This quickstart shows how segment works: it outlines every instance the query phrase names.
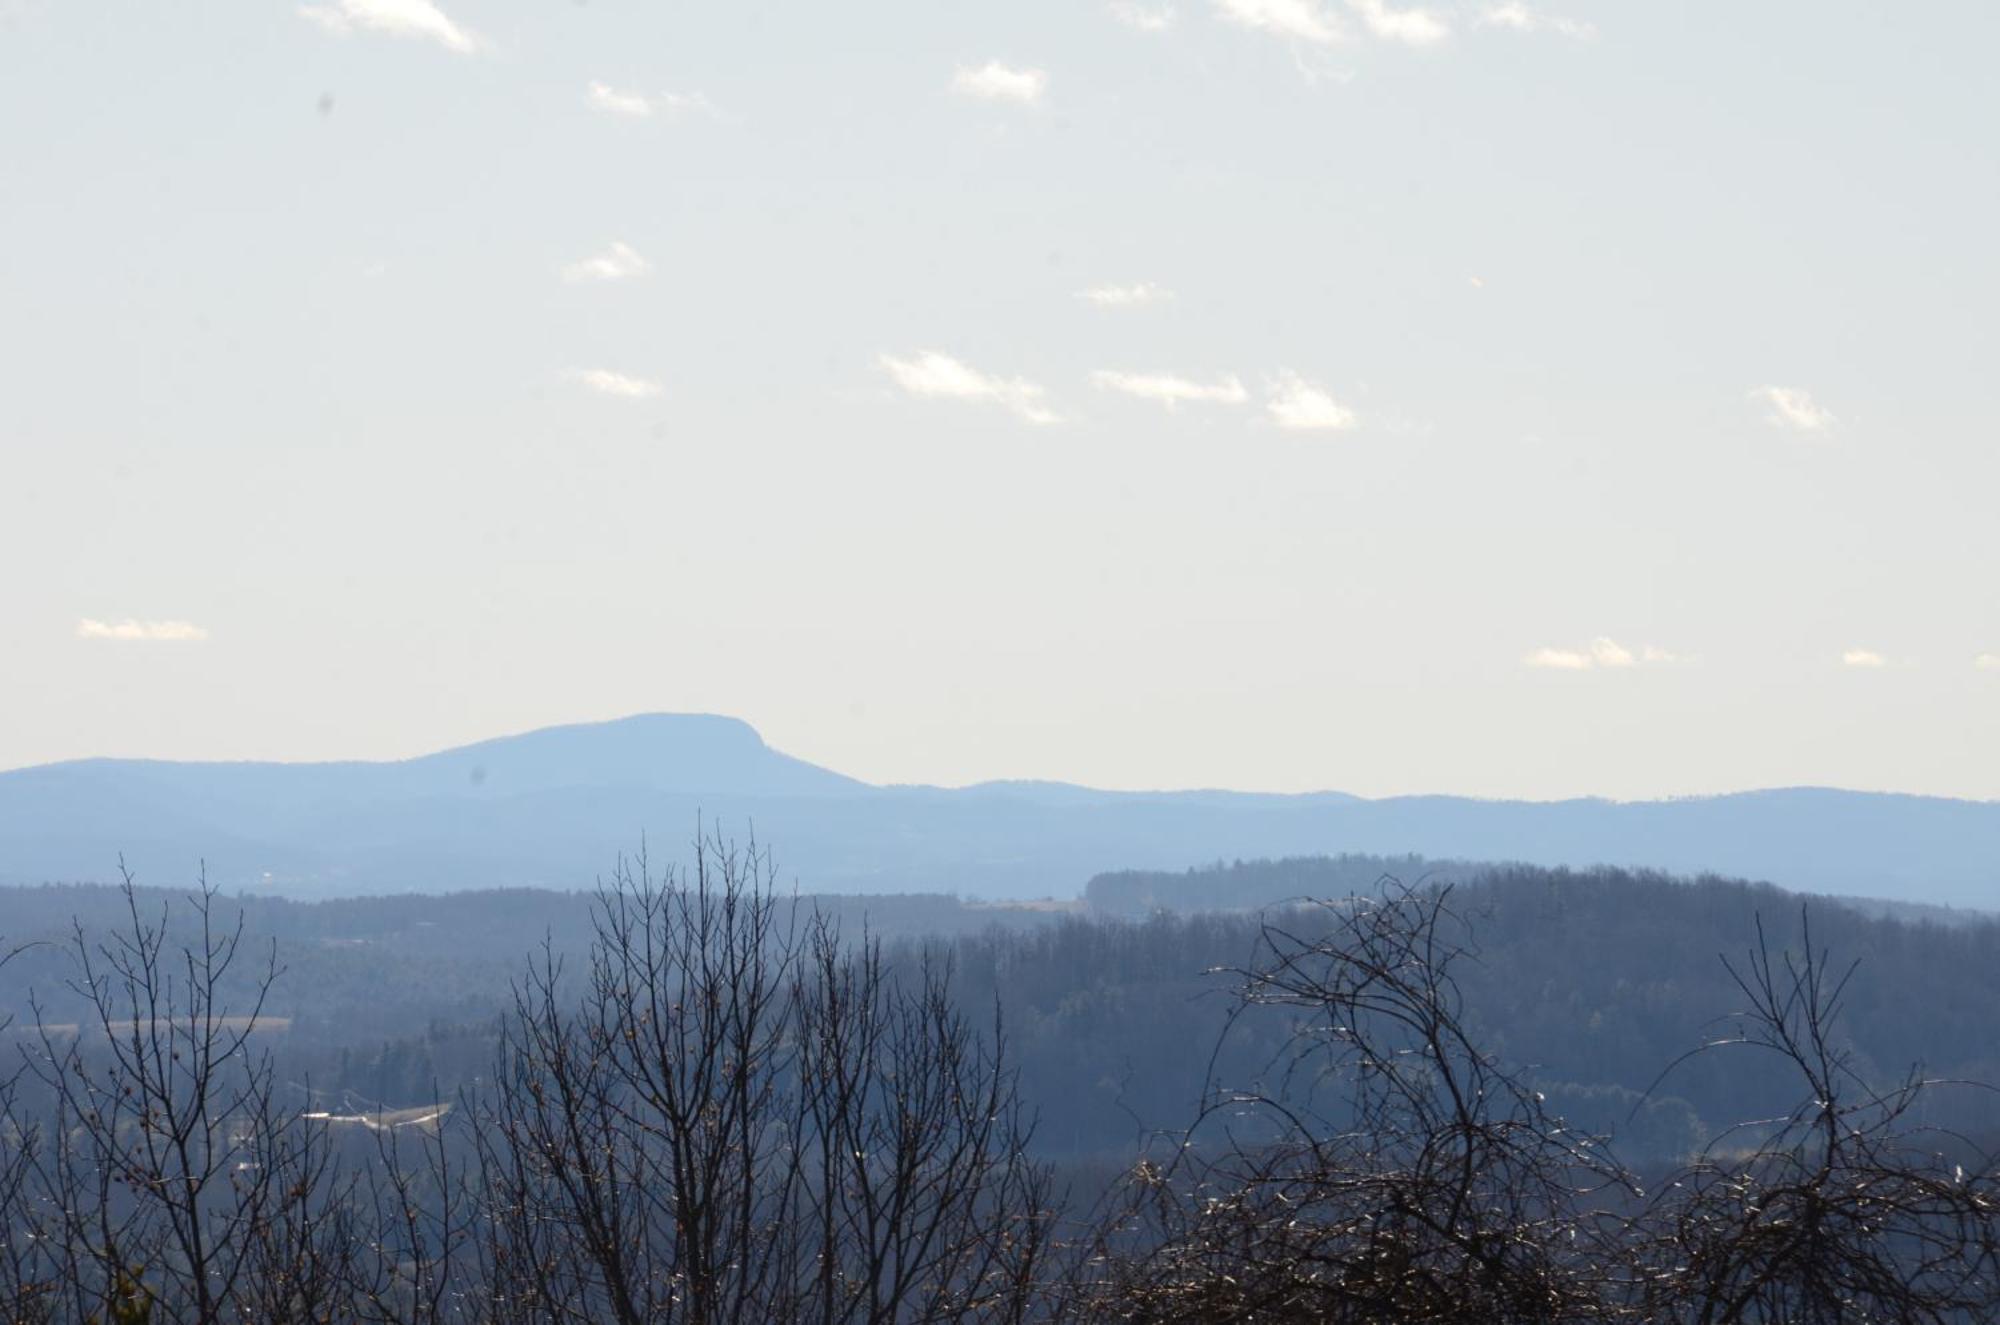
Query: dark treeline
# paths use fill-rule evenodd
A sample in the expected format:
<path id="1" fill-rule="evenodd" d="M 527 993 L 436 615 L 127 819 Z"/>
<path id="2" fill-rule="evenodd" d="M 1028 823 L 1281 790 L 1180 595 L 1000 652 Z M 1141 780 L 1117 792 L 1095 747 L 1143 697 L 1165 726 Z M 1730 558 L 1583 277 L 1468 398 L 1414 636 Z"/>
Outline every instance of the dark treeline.
<path id="1" fill-rule="evenodd" d="M 590 937 L 575 964 L 550 943 L 523 964 L 495 1026 L 486 1070 L 451 1099 L 402 1110 L 305 1108 L 293 1098 L 286 1028 L 271 1027 L 279 956 L 208 888 L 160 910 L 126 884 L 124 924 L 71 936 L 65 989 L 76 1020 L 56 1023 L 34 997 L 16 1064 L 0 1076 L 0 1317 L 10 1321 L 861 1320 L 1020 1318 L 1053 1290 L 1042 1270 L 1058 1212 L 1049 1170 L 1028 1156 L 1029 1127 L 999 1035 L 961 1012 L 945 971 L 924 961 L 891 973 L 875 941 L 843 939 L 831 917 L 776 894 L 765 858 L 704 842 L 686 875 L 623 867 L 586 905 Z"/>
<path id="2" fill-rule="evenodd" d="M 505 1003 L 529 956 L 546 943 L 559 953 L 581 955 L 593 936 L 592 894 L 521 888 L 434 894 L 360 897 L 312 902 L 241 893 L 227 899 L 232 916 L 239 914 L 250 945 L 277 944 L 285 974 L 271 991 L 267 1013 L 286 1023 L 288 1040 L 310 1050 L 375 1050 L 383 1042 L 432 1025 L 486 1024 Z M 121 888 L 91 883 L 0 888 L 0 934 L 27 949 L 0 974 L 0 1015 L 25 1013 L 32 989 L 53 1021 L 73 1020 L 81 1005 L 68 988 L 68 941 L 79 926 L 89 935 L 115 931 L 126 923 L 126 902 Z M 825 915 L 852 934 L 867 931 L 881 938 L 942 937 L 1051 923 L 1059 912 L 1026 907 L 982 905 L 935 893 L 878 896 L 800 895 L 802 909 Z M 164 912 L 169 941 L 180 945 L 192 938 L 190 914 L 171 905 L 186 895 L 186 888 L 142 886 L 136 892 L 149 917 Z M 232 975 L 238 996 L 254 982 L 246 971 Z"/>
<path id="3" fill-rule="evenodd" d="M 1450 886 L 1374 876 L 1341 895 L 1244 914 L 994 917 L 945 898 L 913 898 L 902 926 L 779 894 L 765 859 L 709 843 L 686 875 L 622 869 L 596 897 L 517 893 L 294 906 L 125 890 L 34 889 L 6 913 L 5 1020 L 15 1061 L 0 1073 L 0 1285 L 8 1320 L 445 1319 L 1976 1320 L 1994 1309 L 1996 1193 L 1982 1147 L 2000 1113 L 1990 1092 L 1931 1079 L 2000 1080 L 1990 1013 L 2000 989 L 2000 925 L 1907 923 L 1739 883 L 1623 873 L 1488 868 Z"/>
<path id="4" fill-rule="evenodd" d="M 1492 864 L 1449 860 L 1432 860 L 1413 854 L 1397 858 L 1345 852 L 1341 855 L 1226 862 L 1179 871 L 1125 870 L 1097 874 L 1086 883 L 1083 895 L 1091 910 L 1106 915 L 1143 917 L 1160 910 L 1180 912 L 1255 910 L 1303 898 L 1338 897 L 1371 890 L 1385 875 L 1409 882 L 1461 882 L 1491 870 Z"/>
<path id="5" fill-rule="evenodd" d="M 1771 1115 L 1788 1096 L 1785 1074 L 1754 1060 L 1717 1055 L 1686 1063 L 1650 1092 L 1663 1066 L 1706 1038 L 1741 1002 L 1721 958 L 1741 954 L 1760 922 L 1778 944 L 1798 943 L 1802 900 L 1767 886 L 1613 871 L 1579 872 L 1351 857 L 1330 860 L 1240 863 L 1177 875 L 1184 899 L 1237 897 L 1255 903 L 1373 891 L 1390 865 L 1418 880 L 1454 883 L 1459 906 L 1476 919 L 1476 958 L 1460 971 L 1473 1026 L 1497 1055 L 1525 1069 L 1563 1112 L 1640 1159 L 1680 1156 L 1743 1119 Z M 1041 1113 L 1038 1153 L 1063 1160 L 1119 1159 L 1142 1131 L 1173 1125 L 1198 1103 L 1208 1068 L 1205 1051 L 1229 1015 L 1228 981 L 1209 972 L 1239 965 L 1261 936 L 1258 915 L 1156 912 L 1144 919 L 968 905 L 947 896 L 803 898 L 798 908 L 828 917 L 842 934 L 880 938 L 892 966 L 928 951 L 951 965 L 962 1006 L 978 1017 L 998 1003 L 1029 1106 Z M 293 1092 L 329 1108 L 406 1107 L 454 1093 L 487 1071 L 512 987 L 540 946 L 579 961 L 593 934 L 589 895 L 516 891 L 301 904 L 264 898 L 236 899 L 251 946 L 275 941 L 282 973 L 265 1000 L 268 1037 Z M 1918 1063 L 1935 1076 L 2000 1082 L 2000 921 L 1958 913 L 1949 924 L 1902 920 L 1825 900 L 1813 904 L 1815 930 L 1831 949 L 1863 959 L 1843 1024 L 1851 1051 L 1870 1077 L 1887 1081 Z M 124 904 L 117 888 L 9 889 L 0 912 L 9 941 L 42 940 L 0 972 L 0 1015 L 28 1024 L 32 989 L 45 1022 L 71 1024 L 81 1016 L 68 947 L 74 916 L 91 935 L 116 931 Z M 1224 1066 L 1239 1073 L 1272 1052 L 1285 1027 L 1252 1018 L 1224 1052 Z M 1992 1116 L 1983 1097 L 1931 1101 L 1932 1121 L 1983 1132 Z M 159 888 L 140 893 L 149 916 L 178 895 Z M 229 996 L 247 997 L 255 978 L 240 967 Z M 192 937 L 169 918 L 170 942 Z"/>
<path id="6" fill-rule="evenodd" d="M 1178 912 L 1256 910 L 1303 898 L 1333 897 L 1368 891 L 1385 875 L 1410 883 L 1460 884 L 1513 871 L 1511 863 L 1345 853 L 1338 855 L 1226 861 L 1178 871 L 1126 870 L 1102 873 L 1087 881 L 1083 895 L 1090 910 L 1100 914 L 1141 917 L 1158 910 Z M 1828 904 L 1876 916 L 1949 925 L 1968 924 L 1991 918 L 1991 913 L 1948 906 L 1861 896 L 1826 898 Z"/>
<path id="7" fill-rule="evenodd" d="M 1635 1158 L 1684 1155 L 1741 1120 L 1781 1113 L 1791 1085 L 1784 1071 L 1757 1058 L 1716 1054 L 1685 1063 L 1652 1090 L 1664 1066 L 1711 1036 L 1742 1001 L 1722 959 L 1741 956 L 1761 925 L 1775 944 L 1800 944 L 1803 899 L 1768 886 L 1607 870 L 1585 872 L 1490 866 L 1455 885 L 1457 904 L 1473 922 L 1473 956 L 1458 972 L 1473 1029 L 1497 1055 L 1527 1071 L 1556 1107 L 1593 1131 L 1613 1133 Z M 1203 973 L 1240 965 L 1263 931 L 1254 914 L 1155 915 L 1144 923 L 1108 924 L 1073 918 L 1031 933 L 985 933 L 952 944 L 963 986 L 974 1000 L 997 996 L 1006 1012 L 1030 1100 L 1061 1103 L 1043 1135 L 1049 1144 L 1078 1152 L 1113 1146 L 1131 1137 L 1134 1112 L 1155 1127 L 1182 1115 L 1199 1093 L 1206 1064 L 1191 1048 L 1214 1039 L 1230 1009 L 1225 981 Z M 1842 1026 L 1855 1061 L 1870 1078 L 1891 1081 L 1915 1065 L 1943 1077 L 2000 1082 L 2000 921 L 1961 916 L 1953 924 L 1910 923 L 1826 902 L 1811 904 L 1814 932 L 1830 949 L 1862 960 Z M 1990 1130 L 2000 1113 L 1984 1094 L 1929 1101 L 1931 1120 L 1976 1131 Z M 1240 1026 L 1224 1061 L 1237 1072 L 1271 1053 L 1286 1028 L 1254 1019 Z M 1213 890 L 1256 867 L 1230 866 L 1195 874 L 1194 886 Z M 1298 883 L 1296 862 L 1281 871 Z M 1351 879 L 1352 861 L 1334 867 Z"/>

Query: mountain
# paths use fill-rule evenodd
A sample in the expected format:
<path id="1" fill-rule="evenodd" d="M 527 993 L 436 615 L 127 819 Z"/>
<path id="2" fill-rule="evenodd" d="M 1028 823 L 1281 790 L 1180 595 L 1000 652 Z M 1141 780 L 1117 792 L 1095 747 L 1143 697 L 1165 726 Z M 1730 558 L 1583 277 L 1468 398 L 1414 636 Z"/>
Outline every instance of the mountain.
<path id="1" fill-rule="evenodd" d="M 872 786 L 772 750 L 747 723 L 717 716 L 650 714 L 604 723 L 544 729 L 398 762 L 301 764 L 82 760 L 0 773 L 0 883 L 105 879 L 121 855 L 153 883 L 187 880 L 204 860 L 212 882 L 303 897 L 520 885 L 583 887 L 645 839 L 657 857 L 677 860 L 702 823 L 774 846 L 781 877 L 812 891 L 947 891 L 998 899 L 1076 895 L 1093 875 L 1116 870 L 1179 870 L 1220 860 L 1350 852 L 1578 866 L 1603 864 L 1752 877 L 1799 890 L 2000 910 L 2000 803 L 1804 788 L 1652 802 L 1510 802 L 1436 796 L 1366 799 L 1338 793 L 1272 795 L 1211 791 L 1121 793 L 1043 782 L 1000 782 L 958 789 Z"/>

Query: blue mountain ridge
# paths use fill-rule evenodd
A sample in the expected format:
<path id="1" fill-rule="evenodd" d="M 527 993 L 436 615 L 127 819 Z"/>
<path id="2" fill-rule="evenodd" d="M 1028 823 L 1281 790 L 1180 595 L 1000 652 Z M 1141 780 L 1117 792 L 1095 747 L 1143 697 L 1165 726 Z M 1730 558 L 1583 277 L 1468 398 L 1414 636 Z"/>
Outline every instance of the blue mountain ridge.
<path id="1" fill-rule="evenodd" d="M 782 879 L 812 891 L 951 892 L 997 900 L 1076 895 L 1092 874 L 1115 869 L 1180 869 L 1219 860 L 1344 852 L 1583 866 L 1609 864 L 1756 878 L 1798 890 L 2000 910 L 2000 803 L 1809 787 L 1643 802 L 1582 799 L 1535 803 L 1427 795 L 1369 799 L 1333 792 L 1286 795 L 1217 791 L 1112 792 L 1052 782 L 992 782 L 961 788 L 871 785 L 772 750 L 747 723 L 711 715 L 647 714 L 608 722 L 547 728 L 396 762 L 210 763 L 91 758 L 0 773 L 0 883 L 99 880 L 114 876 L 120 854 L 151 883 L 188 881 L 204 861 L 211 882 L 304 897 L 518 885 L 586 887 L 644 840 L 658 858 L 678 859 L 702 823 L 772 847 Z"/>

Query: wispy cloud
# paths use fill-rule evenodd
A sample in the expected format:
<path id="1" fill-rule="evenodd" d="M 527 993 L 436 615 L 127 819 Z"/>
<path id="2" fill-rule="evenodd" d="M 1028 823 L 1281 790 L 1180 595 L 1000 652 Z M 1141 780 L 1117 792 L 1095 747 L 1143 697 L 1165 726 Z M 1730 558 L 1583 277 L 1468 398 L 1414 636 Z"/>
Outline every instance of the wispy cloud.
<path id="1" fill-rule="evenodd" d="M 564 279 L 574 283 L 597 281 L 618 281 L 646 275 L 652 270 L 651 263 L 624 242 L 614 241 L 606 251 L 565 266 L 562 270 Z"/>
<path id="2" fill-rule="evenodd" d="M 594 81 L 588 86 L 587 103 L 598 110 L 635 117 L 651 116 L 654 109 L 652 99 L 643 93 L 619 90 L 604 83 Z"/>
<path id="3" fill-rule="evenodd" d="M 1323 388 L 1309 382 L 1296 374 L 1286 372 L 1267 384 L 1266 411 L 1278 426 L 1289 429 L 1308 430 L 1340 430 L 1353 427 L 1358 421 L 1357 415 Z"/>
<path id="4" fill-rule="evenodd" d="M 1859 668 L 1882 668 L 1888 666 L 1888 659 L 1881 653 L 1867 648 L 1850 648 L 1841 653 L 1841 661 L 1845 666 Z"/>
<path id="5" fill-rule="evenodd" d="M 1489 5 L 1478 20 L 1482 26 L 1500 27 L 1526 33 L 1549 32 L 1574 39 L 1589 40 L 1598 34 L 1594 24 L 1536 10 L 1518 0 L 1509 0 L 1505 3 Z"/>
<path id="6" fill-rule="evenodd" d="M 619 89 L 601 82 L 593 81 L 589 85 L 586 95 L 587 104 L 601 111 L 636 118 L 649 117 L 657 113 L 672 117 L 687 115 L 721 116 L 718 109 L 702 92 L 680 93 L 668 91 L 653 93 Z"/>
<path id="7" fill-rule="evenodd" d="M 482 39 L 453 21 L 429 0 L 333 0 L 329 3 L 302 5 L 298 13 L 332 33 L 343 36 L 362 30 L 397 37 L 431 40 L 457 53 L 474 53 L 484 46 Z"/>
<path id="8" fill-rule="evenodd" d="M 1637 659 L 1631 651 L 1610 638 L 1598 637 L 1591 642 L 1590 655 L 1598 665 L 1608 667 L 1628 667 L 1636 665 Z"/>
<path id="9" fill-rule="evenodd" d="M 658 395 L 663 389 L 657 381 L 632 376 L 602 368 L 570 370 L 568 377 L 595 392 L 616 397 L 636 399 Z"/>
<path id="10" fill-rule="evenodd" d="M 1172 8 L 1164 5 L 1156 7 L 1138 3 L 1134 0 L 1109 0 L 1108 10 L 1118 20 L 1138 30 L 1155 33 L 1165 31 L 1173 25 L 1176 16 Z"/>
<path id="11" fill-rule="evenodd" d="M 1100 307 L 1111 308 L 1130 308 L 1168 302 L 1176 298 L 1173 291 L 1148 282 L 1140 282 L 1126 285 L 1106 284 L 1090 287 L 1077 292 L 1077 297 Z"/>
<path id="12" fill-rule="evenodd" d="M 194 623 L 182 620 L 143 621 L 131 619 L 114 622 L 85 618 L 77 621 L 75 633 L 78 638 L 123 641 L 164 642 L 197 642 L 208 639 L 208 631 Z"/>
<path id="13" fill-rule="evenodd" d="M 1600 668 L 1617 669 L 1682 662 L 1680 655 L 1653 645 L 1646 645 L 1636 651 L 1608 637 L 1597 637 L 1583 648 L 1546 647 L 1537 649 L 1524 656 L 1523 663 L 1532 668 L 1580 671 Z"/>
<path id="14" fill-rule="evenodd" d="M 2000 653 L 1981 653 L 1974 658 L 1974 667 L 1981 670 L 2000 671 Z"/>
<path id="15" fill-rule="evenodd" d="M 1432 45 L 1450 36 L 1450 26 L 1444 21 L 1425 9 L 1393 9 L 1383 0 L 1348 0 L 1348 6 L 1360 19 L 1364 27 L 1378 39 L 1416 46 Z"/>
<path id="16" fill-rule="evenodd" d="M 983 373 L 950 356 L 934 351 L 923 351 L 907 358 L 882 353 L 877 362 L 902 390 L 914 396 L 994 403 L 1004 406 L 1028 422 L 1039 425 L 1058 423 L 1061 419 L 1043 403 L 1044 388 L 1021 378 L 1004 379 Z"/>
<path id="17" fill-rule="evenodd" d="M 1033 104 L 1039 101 L 1046 89 L 1049 76 L 1041 69 L 1009 67 L 996 59 L 978 67 L 958 67 L 951 86 L 955 92 L 978 99 Z"/>
<path id="18" fill-rule="evenodd" d="M 1526 665 L 1535 668 L 1559 670 L 1586 670 L 1596 665 L 1588 651 L 1542 647 L 1526 655 L 1523 660 Z"/>
<path id="19" fill-rule="evenodd" d="M 1767 421 L 1775 427 L 1802 432 L 1825 432 L 1838 421 L 1832 413 L 1817 403 L 1806 389 L 1767 385 L 1754 389 L 1750 394 L 1768 405 Z"/>
<path id="20" fill-rule="evenodd" d="M 1170 409 L 1182 403 L 1198 402 L 1203 403 L 1240 404 L 1248 400 L 1248 393 L 1239 379 L 1232 375 L 1211 383 L 1203 383 L 1167 374 L 1132 373 L 1102 370 L 1091 373 L 1091 382 L 1102 388 L 1161 403 Z"/>
<path id="21" fill-rule="evenodd" d="M 1301 41 L 1324 45 L 1334 44 L 1344 39 L 1347 34 L 1340 19 L 1314 0 L 1215 0 L 1217 12 L 1224 18 L 1243 27 Z"/>

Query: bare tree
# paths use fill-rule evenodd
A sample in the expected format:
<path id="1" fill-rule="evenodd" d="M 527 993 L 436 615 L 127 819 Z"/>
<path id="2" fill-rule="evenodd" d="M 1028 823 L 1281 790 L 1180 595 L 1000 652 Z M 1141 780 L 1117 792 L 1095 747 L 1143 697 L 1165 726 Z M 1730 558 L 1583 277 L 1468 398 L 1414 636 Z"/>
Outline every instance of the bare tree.
<path id="1" fill-rule="evenodd" d="M 907 986 L 884 972 L 879 944 L 869 940 L 847 949 L 831 926 L 815 922 L 791 992 L 800 1055 L 795 1068 L 804 1105 L 799 1128 L 810 1239 L 796 1261 L 813 1269 L 803 1297 L 801 1318 L 822 1321 L 1023 1319 L 1036 1298 L 1035 1276 L 1049 1249 L 1053 1226 L 1048 1170 L 1021 1160 L 1030 1138 L 1001 1051 L 1002 1029 L 996 1012 L 990 1037 L 981 1037 L 953 1001 L 948 972 L 923 959 Z"/>
<path id="2" fill-rule="evenodd" d="M 1742 961 L 1724 964 L 1747 1004 L 1732 1033 L 1698 1052 L 1743 1051 L 1776 1056 L 1796 1070 L 1804 1097 L 1788 1114 L 1727 1133 L 1663 1188 L 1634 1239 L 1648 1319 L 1726 1325 L 1738 1322 L 1860 1325 L 1884 1322 L 1936 1324 L 2000 1319 L 2000 1186 L 1991 1163 L 1964 1138 L 1931 1131 L 1913 1121 L 1924 1094 L 1946 1084 L 1925 1079 L 1916 1068 L 1886 1088 L 1866 1079 L 1837 1032 L 1842 1003 L 1857 964 L 1836 970 L 1827 951 L 1813 947 L 1809 917 L 1801 915 L 1802 952 L 1774 951 L 1759 920 L 1756 944 Z"/>
<path id="3" fill-rule="evenodd" d="M 382 1251 L 354 1218 L 355 1179 L 340 1170 L 326 1132 L 298 1125 L 296 1111 L 279 1105 L 271 1057 L 259 1040 L 265 1002 L 278 972 L 274 950 L 254 955 L 245 949 L 241 915 L 224 921 L 216 892 L 202 879 L 178 917 L 169 905 L 149 914 L 127 872 L 122 879 L 127 925 L 102 939 L 76 928 L 68 948 L 76 970 L 69 988 L 87 1012 L 78 1024 L 55 1023 L 36 1004 L 36 1027 L 21 1060 L 23 1071 L 0 1100 L 9 1156 L 0 1169 L 0 1215 L 5 1218 L 12 1319 L 196 1322 L 350 1319 L 361 1265 Z M 15 1085 L 34 1087 L 35 1108 L 22 1101 Z"/>
<path id="4" fill-rule="evenodd" d="M 1232 1013 L 1196 1123 L 1140 1163 L 1083 1236 L 1064 1224 L 1049 1169 L 1026 1158 L 1033 1128 L 1019 1103 L 997 1010 L 988 1028 L 960 1007 L 949 965 L 916 952 L 900 961 L 776 892 L 768 856 L 709 838 L 684 873 L 623 865 L 594 900 L 595 942 L 574 972 L 546 945 L 518 985 L 491 1080 L 449 1107 L 333 1119 L 284 1104 L 258 1028 L 278 968 L 274 951 L 254 954 L 204 882 L 180 910 L 146 911 L 127 876 L 124 927 L 110 936 L 71 935 L 72 992 L 89 1015 L 74 1027 L 42 1014 L 0 1080 L 0 1317 L 10 1322 L 661 1322 L 665 1324 L 1066 1321 L 1547 1325 L 1948 1325 L 2000 1319 L 2000 1175 L 1969 1141 L 1919 1125 L 1931 1081 L 1916 1071 L 1883 1085 L 1844 1044 L 1838 1022 L 1854 967 L 1836 968 L 1803 927 L 1798 954 L 1766 938 L 1726 968 L 1745 1004 L 1730 1033 L 1693 1052 L 1772 1055 L 1796 1071 L 1802 1101 L 1784 1114 L 1729 1131 L 1646 1194 L 1600 1143 L 1550 1114 L 1529 1076 L 1503 1068 L 1477 1041 L 1454 971 L 1477 954 L 1450 890 L 1383 881 L 1378 894 L 1273 912 L 1234 979 Z M 1221 1085 L 1223 1051 L 1255 1023 L 1282 1028 L 1280 1051 L 1242 1086 Z"/>
<path id="5" fill-rule="evenodd" d="M 1319 902 L 1273 914 L 1250 965 L 1226 973 L 1238 980 L 1234 1020 L 1277 1010 L 1293 1019 L 1288 1044 L 1262 1087 L 1214 1091 L 1200 1118 L 1164 1163 L 1142 1163 L 1104 1240 L 1107 1267 L 1093 1295 L 1098 1317 L 1137 1321 L 1569 1322 L 1616 1318 L 1617 1285 L 1606 1270 L 1607 1227 L 1585 1196 L 1622 1187 L 1626 1177 L 1591 1138 L 1567 1130 L 1527 1082 L 1500 1069 L 1469 1035 L 1452 967 L 1469 952 L 1463 921 L 1449 906 L 1450 892 L 1383 881 L 1379 896 Z"/>
<path id="6" fill-rule="evenodd" d="M 76 1293 L 116 1295 L 119 1284 L 144 1272 L 147 1291 L 172 1318 L 221 1320 L 255 1254 L 257 1218 L 286 1197 L 272 1182 L 270 1133 L 249 1120 L 268 1103 L 269 1063 L 252 1047 L 263 998 L 233 1013 L 221 993 L 241 953 L 241 928 L 215 928 L 214 895 L 204 879 L 192 899 L 198 933 L 192 945 L 175 954 L 167 942 L 168 915 L 142 915 L 129 873 L 123 881 L 131 926 L 100 945 L 77 929 L 71 949 L 79 970 L 73 988 L 89 1005 L 89 1020 L 73 1029 L 41 1022 L 34 1069 L 57 1102 L 56 1170 L 46 1174 L 45 1188 L 62 1194 L 58 1231 L 68 1250 Z M 276 971 L 268 957 L 262 991 Z"/>
<path id="7" fill-rule="evenodd" d="M 1836 1029 L 1852 966 L 1837 971 L 1803 926 L 1800 955 L 1774 948 L 1761 928 L 1746 960 L 1724 963 L 1746 1003 L 1732 1034 L 1694 1051 L 1774 1054 L 1796 1070 L 1804 1098 L 1786 1114 L 1731 1130 L 1647 1196 L 1603 1147 L 1553 1118 L 1527 1079 L 1503 1070 L 1473 1041 L 1451 968 L 1471 951 L 1448 892 L 1384 883 L 1381 897 L 1314 903 L 1265 926 L 1255 960 L 1236 971 L 1238 1018 L 1276 1007 L 1296 1016 L 1288 1045 L 1263 1089 L 1218 1092 L 1165 1163 L 1141 1163 L 1099 1235 L 1099 1257 L 1083 1283 L 1089 1316 L 1126 1321 L 1685 1322 L 1689 1325 L 1960 1325 L 2000 1319 L 2000 1178 L 1968 1140 L 1918 1126 L 1918 1102 L 1939 1085 L 1915 1071 L 1886 1086 L 1869 1079 Z"/>
<path id="8" fill-rule="evenodd" d="M 777 897 L 767 856 L 710 839 L 698 842 L 691 874 L 654 877 L 644 857 L 618 872 L 596 900 L 596 939 L 574 989 L 559 960 L 546 950 L 517 992 L 492 1096 L 481 1103 L 477 1133 L 487 1217 L 481 1247 L 488 1310 L 497 1318 L 692 1322 L 1018 1319 L 1028 1308 L 1048 1227 L 1046 1174 L 1023 1157 L 1026 1136 L 998 1040 L 982 1041 L 953 1006 L 944 974 L 927 966 L 909 987 L 885 971 L 873 945 L 845 946 L 827 922 Z"/>
<path id="9" fill-rule="evenodd" d="M 26 1063 L 16 1060 L 0 1066 L 0 1319 L 28 1323 L 50 1320 L 59 1306 L 60 1286 L 56 1263 L 36 1221 L 31 1216 L 33 1197 L 32 1181 L 38 1168 L 43 1137 L 39 1129 L 23 1125 L 19 1090 Z M 4 937 L 0 937 L 0 968 L 14 960 L 23 949 L 4 947 Z M 12 1015 L 0 1015 L 0 1037 L 6 1037 L 13 1027 Z"/>

